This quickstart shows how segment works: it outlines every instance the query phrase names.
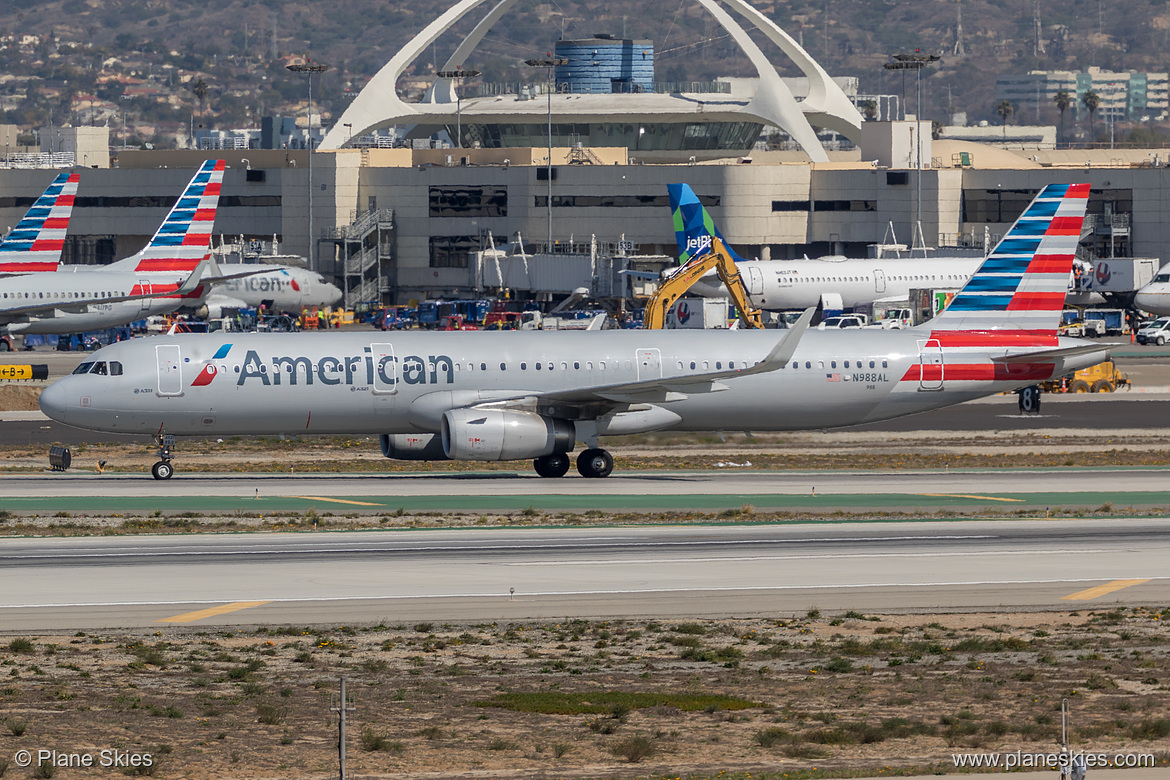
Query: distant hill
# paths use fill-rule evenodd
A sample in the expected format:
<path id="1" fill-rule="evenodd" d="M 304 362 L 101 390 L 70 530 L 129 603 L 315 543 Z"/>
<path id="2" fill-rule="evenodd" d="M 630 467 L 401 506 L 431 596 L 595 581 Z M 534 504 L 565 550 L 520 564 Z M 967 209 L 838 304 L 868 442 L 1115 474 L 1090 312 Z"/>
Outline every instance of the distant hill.
<path id="1" fill-rule="evenodd" d="M 209 113 L 236 112 L 243 116 L 292 98 L 299 84 L 272 55 L 305 54 L 332 67 L 322 81 L 320 99 L 335 115 L 400 46 L 450 5 L 416 0 L 337 0 L 307 3 L 258 0 L 8 0 L 0 5 L 0 35 L 33 34 L 73 42 L 91 42 L 97 48 L 63 55 L 79 79 L 107 58 L 148 52 L 150 61 L 170 61 L 183 68 L 207 74 Z M 892 53 L 918 49 L 943 55 L 943 63 L 923 72 L 924 114 L 942 121 L 949 109 L 995 122 L 994 89 L 995 74 L 1041 68 L 1081 69 L 1087 66 L 1158 71 L 1168 67 L 1164 54 L 1170 46 L 1170 7 L 1165 0 L 1127 0 L 1123 7 L 1094 0 L 1039 0 L 1046 53 L 1034 53 L 1033 0 L 967 0 L 961 4 L 966 56 L 953 56 L 958 3 L 953 0 L 796 0 L 759 4 L 833 74 L 860 76 L 863 93 L 899 93 L 903 78 L 880 68 Z M 658 80 L 706 80 L 721 75 L 751 75 L 750 65 L 698 4 L 647 2 L 604 3 L 599 0 L 558 0 L 546 3 L 520 0 L 468 62 L 490 81 L 529 81 L 535 77 L 521 61 L 548 52 L 558 37 L 582 37 L 602 32 L 654 40 Z M 448 34 L 415 67 L 419 74 L 427 73 L 450 52 L 459 37 Z M 43 79 L 66 81 L 59 57 L 45 60 Z M 0 73 L 18 73 L 28 60 L 6 54 Z M 1055 108 L 1042 112 L 1041 120 L 1055 121 Z M 456 30 L 467 33 L 475 20 L 466 20 Z M 1018 121 L 1035 121 L 1035 115 L 1014 117 Z"/>

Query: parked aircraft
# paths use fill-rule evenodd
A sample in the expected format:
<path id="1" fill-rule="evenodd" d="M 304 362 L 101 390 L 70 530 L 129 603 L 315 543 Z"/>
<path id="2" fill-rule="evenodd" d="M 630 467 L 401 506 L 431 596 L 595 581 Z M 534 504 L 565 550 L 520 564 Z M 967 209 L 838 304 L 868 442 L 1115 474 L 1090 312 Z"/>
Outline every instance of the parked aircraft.
<path id="1" fill-rule="evenodd" d="M 380 434 L 383 455 L 400 459 L 532 460 L 541 477 L 564 476 L 577 441 L 586 444 L 575 463 L 583 477 L 609 476 L 614 460 L 599 444 L 599 436 L 666 430 L 799 430 L 845 426 L 907 415 L 1015 389 L 1102 362 L 1108 348 L 1056 334 L 1090 185 L 1049 185 L 1037 197 L 946 310 L 928 324 L 901 330 L 808 330 L 812 308 L 789 330 L 720 331 L 446 332 L 184 335 L 132 340 L 105 347 L 41 394 L 40 407 L 53 420 L 82 428 L 160 436 L 160 459 L 152 471 L 157 479 L 172 475 L 173 434 Z"/>
<path id="2" fill-rule="evenodd" d="M 343 296 L 341 289 L 329 282 L 320 274 L 307 269 L 292 266 L 242 265 L 221 265 L 218 269 L 248 269 L 253 275 L 228 281 L 210 290 L 204 300 L 205 316 L 215 318 L 223 316 L 223 309 L 266 306 L 271 311 L 300 312 L 305 306 L 331 306 L 340 302 Z"/>
<path id="3" fill-rule="evenodd" d="M 1160 268 L 1157 274 L 1149 283 L 1137 290 L 1134 297 L 1133 305 L 1140 310 L 1157 315 L 1170 315 L 1170 264 L 1166 264 Z"/>
<path id="4" fill-rule="evenodd" d="M 826 312 L 836 312 L 879 300 L 906 300 L 911 289 L 933 288 L 958 290 L 983 263 L 983 257 L 959 257 L 852 259 L 839 258 L 774 261 L 748 260 L 735 253 L 723 237 L 714 221 L 687 184 L 669 184 L 668 189 L 681 265 L 710 248 L 712 235 L 719 237 L 735 259 L 753 305 L 763 310 L 784 311 L 819 306 Z M 724 297 L 728 294 L 713 275 L 691 288 L 694 294 L 706 297 Z"/>
<path id="5" fill-rule="evenodd" d="M 0 242 L 0 276 L 19 274 L 56 271 L 59 265 L 65 238 L 79 182 L 79 173 L 62 173 L 55 177 L 43 194 L 37 199 L 17 225 Z"/>
<path id="6" fill-rule="evenodd" d="M 155 314 L 173 311 L 187 301 L 198 301 L 208 285 L 225 280 L 223 276 L 204 275 L 225 164 L 223 160 L 208 160 L 201 166 L 146 247 L 137 254 L 107 266 L 65 266 L 50 274 L 28 274 L 6 277 L 0 287 L 0 329 L 11 334 L 65 334 L 117 326 Z"/>

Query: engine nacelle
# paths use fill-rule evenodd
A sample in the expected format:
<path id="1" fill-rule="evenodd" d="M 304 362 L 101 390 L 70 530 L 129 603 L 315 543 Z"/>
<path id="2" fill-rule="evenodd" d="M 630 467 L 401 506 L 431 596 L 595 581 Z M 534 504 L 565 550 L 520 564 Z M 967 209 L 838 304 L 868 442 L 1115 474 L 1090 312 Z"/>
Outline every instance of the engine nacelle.
<path id="1" fill-rule="evenodd" d="M 382 434 L 379 439 L 382 454 L 388 458 L 402 460 L 430 461 L 447 459 L 440 436 L 433 434 Z"/>
<path id="2" fill-rule="evenodd" d="M 442 419 L 442 447 L 447 457 L 454 460 L 472 460 L 491 461 L 529 459 L 571 450 L 575 443 L 575 430 L 572 422 L 542 416 L 534 413 L 499 410 L 456 409 L 445 412 Z"/>

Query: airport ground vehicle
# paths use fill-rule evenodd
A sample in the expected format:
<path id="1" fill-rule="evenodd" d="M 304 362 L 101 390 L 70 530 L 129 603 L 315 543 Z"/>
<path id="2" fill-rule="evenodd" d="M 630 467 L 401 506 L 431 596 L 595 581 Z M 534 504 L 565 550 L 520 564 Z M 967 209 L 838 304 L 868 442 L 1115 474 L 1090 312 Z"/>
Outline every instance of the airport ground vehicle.
<path id="1" fill-rule="evenodd" d="M 1111 359 L 1089 367 L 1040 383 L 1042 391 L 1052 393 L 1110 393 L 1122 387 L 1128 389 L 1130 385 L 1128 378 L 1117 370 Z"/>
<path id="2" fill-rule="evenodd" d="M 865 315 L 855 314 L 846 314 L 825 318 L 816 328 L 820 330 L 862 328 L 867 326 L 868 322 Z"/>
<path id="3" fill-rule="evenodd" d="M 1162 346 L 1168 341 L 1170 341 L 1170 317 L 1161 317 L 1151 322 L 1146 324 L 1140 328 L 1136 334 L 1135 339 L 1141 345 L 1153 344 L 1157 346 Z"/>
<path id="4" fill-rule="evenodd" d="M 667 313 L 674 304 L 709 271 L 715 270 L 745 324 L 751 328 L 764 328 L 760 311 L 751 304 L 742 278 L 731 255 L 720 238 L 712 237 L 710 243 L 710 251 L 689 261 L 672 275 L 661 282 L 658 289 L 646 305 L 643 322 L 646 329 L 662 329 L 665 325 Z"/>
<path id="5" fill-rule="evenodd" d="M 480 328 L 473 323 L 467 322 L 462 315 L 456 314 L 450 314 L 442 317 L 435 329 L 442 331 L 479 330 Z"/>

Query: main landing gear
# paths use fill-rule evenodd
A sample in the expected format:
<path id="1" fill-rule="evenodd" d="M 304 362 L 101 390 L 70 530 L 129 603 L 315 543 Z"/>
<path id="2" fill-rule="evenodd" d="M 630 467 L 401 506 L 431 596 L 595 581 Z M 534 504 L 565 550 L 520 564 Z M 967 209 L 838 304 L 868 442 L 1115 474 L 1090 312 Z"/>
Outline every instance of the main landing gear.
<path id="1" fill-rule="evenodd" d="M 585 449 L 577 457 L 577 470 L 585 478 L 602 478 L 607 477 L 613 472 L 614 460 L 608 451 L 599 448 Z M 557 478 L 565 476 L 570 466 L 570 456 L 565 452 L 534 458 L 533 465 L 539 476 L 549 478 Z"/>
<path id="2" fill-rule="evenodd" d="M 160 460 L 152 466 L 151 473 L 156 480 L 163 480 L 171 478 L 174 472 L 174 468 L 171 462 L 174 456 L 175 440 L 174 435 L 168 434 L 160 434 L 153 437 L 158 449 L 158 456 Z"/>

